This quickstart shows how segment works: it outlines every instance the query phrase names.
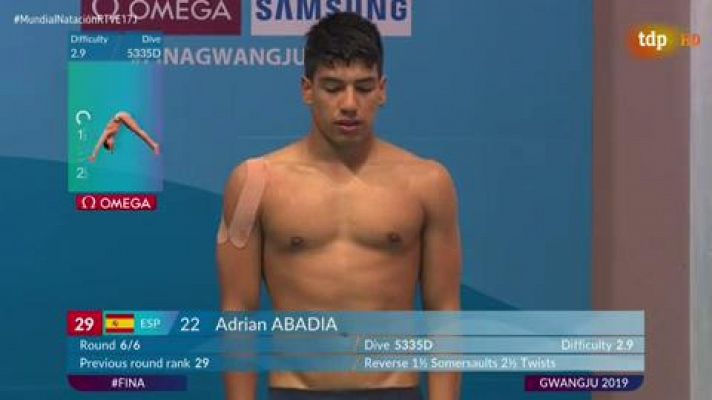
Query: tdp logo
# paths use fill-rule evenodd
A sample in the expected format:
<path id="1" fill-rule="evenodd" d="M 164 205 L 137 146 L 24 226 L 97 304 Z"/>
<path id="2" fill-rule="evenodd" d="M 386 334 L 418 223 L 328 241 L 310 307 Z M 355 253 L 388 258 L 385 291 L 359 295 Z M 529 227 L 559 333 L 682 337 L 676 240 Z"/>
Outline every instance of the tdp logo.
<path id="1" fill-rule="evenodd" d="M 671 55 L 680 47 L 695 47 L 699 46 L 701 42 L 701 38 L 699 34 L 689 33 L 684 33 L 674 27 L 662 25 L 647 25 L 634 28 L 630 31 L 629 38 L 629 46 L 633 54 L 639 58 L 648 59 L 655 59 L 665 57 Z"/>
<path id="2" fill-rule="evenodd" d="M 639 46 L 644 47 L 655 47 L 655 51 L 660 51 L 667 46 L 668 39 L 666 34 L 657 34 L 655 30 L 651 30 L 648 34 L 645 34 L 644 31 L 639 31 L 638 36 Z"/>

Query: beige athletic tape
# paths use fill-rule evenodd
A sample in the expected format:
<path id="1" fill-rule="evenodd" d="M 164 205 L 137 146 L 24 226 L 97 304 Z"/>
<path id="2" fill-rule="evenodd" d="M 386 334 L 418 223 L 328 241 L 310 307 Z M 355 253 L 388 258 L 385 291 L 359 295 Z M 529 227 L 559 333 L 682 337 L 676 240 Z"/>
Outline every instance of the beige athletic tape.
<path id="1" fill-rule="evenodd" d="M 247 243 L 251 232 L 255 224 L 257 213 L 268 178 L 268 174 L 266 161 L 260 157 L 255 159 L 251 159 L 246 162 L 246 179 L 242 191 L 239 196 L 230 224 L 226 226 L 225 222 L 224 213 L 223 214 L 218 232 L 217 240 L 220 245 L 228 241 L 238 248 L 243 248 Z"/>

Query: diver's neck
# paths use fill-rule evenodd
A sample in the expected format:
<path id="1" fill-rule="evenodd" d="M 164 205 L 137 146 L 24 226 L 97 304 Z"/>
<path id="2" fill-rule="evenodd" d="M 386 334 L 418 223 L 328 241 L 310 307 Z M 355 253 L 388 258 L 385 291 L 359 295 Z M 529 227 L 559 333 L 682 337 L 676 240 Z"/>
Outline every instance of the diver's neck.
<path id="1" fill-rule="evenodd" d="M 327 140 L 324 135 L 317 131 L 313 130 L 306 138 L 305 143 L 307 151 L 310 157 L 318 161 L 332 163 L 340 163 L 352 170 L 358 169 L 366 163 L 373 155 L 376 148 L 377 140 L 372 133 L 357 142 L 336 144 Z"/>

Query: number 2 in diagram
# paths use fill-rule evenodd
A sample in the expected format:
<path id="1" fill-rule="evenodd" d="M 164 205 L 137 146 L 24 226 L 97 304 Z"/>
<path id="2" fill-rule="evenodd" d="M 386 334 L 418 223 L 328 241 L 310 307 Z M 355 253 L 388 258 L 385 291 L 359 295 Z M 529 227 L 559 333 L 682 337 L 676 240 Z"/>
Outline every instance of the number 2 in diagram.
<path id="1" fill-rule="evenodd" d="M 88 172 L 86 168 L 87 167 L 77 167 L 76 170 L 76 178 L 79 179 L 87 179 L 88 177 Z"/>

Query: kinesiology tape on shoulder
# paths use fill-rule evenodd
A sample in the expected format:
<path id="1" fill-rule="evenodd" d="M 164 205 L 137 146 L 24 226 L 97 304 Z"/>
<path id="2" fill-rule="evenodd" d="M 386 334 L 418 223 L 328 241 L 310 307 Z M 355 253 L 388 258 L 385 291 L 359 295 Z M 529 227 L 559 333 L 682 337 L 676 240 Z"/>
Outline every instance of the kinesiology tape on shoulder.
<path id="1" fill-rule="evenodd" d="M 261 200 L 268 178 L 267 166 L 265 159 L 257 158 L 246 161 L 246 178 L 233 213 L 230 223 L 226 225 L 224 212 L 221 220 L 217 240 L 219 244 L 225 243 L 229 240 L 235 247 L 242 248 L 247 244 L 250 234 L 253 229 Z"/>

